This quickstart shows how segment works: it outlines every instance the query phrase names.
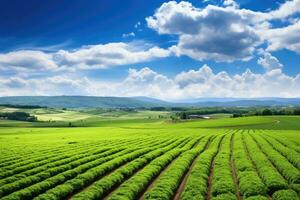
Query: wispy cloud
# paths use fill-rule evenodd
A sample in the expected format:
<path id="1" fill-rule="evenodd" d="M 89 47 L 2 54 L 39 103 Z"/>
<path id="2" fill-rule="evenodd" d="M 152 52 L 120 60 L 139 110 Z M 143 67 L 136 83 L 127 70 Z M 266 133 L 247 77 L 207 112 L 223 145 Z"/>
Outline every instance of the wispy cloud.
<path id="1" fill-rule="evenodd" d="M 40 44 L 37 42 L 24 43 L 16 46 L 14 47 L 14 51 L 27 50 L 42 51 L 52 53 L 50 52 L 55 52 L 60 50 L 61 49 L 69 49 L 73 42 L 72 40 L 67 40 L 61 43 L 49 45 L 44 45 Z"/>
<path id="2" fill-rule="evenodd" d="M 137 42 L 125 43 L 122 42 L 118 43 L 112 43 L 93 45 L 86 46 L 73 50 L 60 50 L 56 52 L 46 52 L 38 50 L 21 50 L 0 54 L 0 70 L 5 71 L 9 71 L 9 70 L 18 72 L 22 71 L 24 72 L 51 71 L 68 70 L 75 71 L 79 69 L 83 70 L 94 69 L 106 69 L 114 66 L 130 64 L 149 61 L 170 56 L 171 54 L 169 50 L 150 45 L 146 43 L 141 44 L 141 42 L 135 41 Z"/>
<path id="3" fill-rule="evenodd" d="M 122 34 L 122 38 L 124 38 L 135 37 L 135 33 L 133 32 L 129 32 L 131 33 L 126 33 Z"/>

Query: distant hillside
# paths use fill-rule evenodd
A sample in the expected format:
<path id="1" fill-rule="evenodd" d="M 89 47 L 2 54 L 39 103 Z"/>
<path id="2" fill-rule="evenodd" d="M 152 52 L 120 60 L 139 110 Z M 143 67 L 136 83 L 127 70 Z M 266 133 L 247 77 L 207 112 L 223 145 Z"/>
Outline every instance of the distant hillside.
<path id="1" fill-rule="evenodd" d="M 122 97 L 103 97 L 81 96 L 17 96 L 13 97 L 0 97 L 0 104 L 6 104 L 29 105 L 35 105 L 51 107 L 56 108 L 98 108 L 96 107 L 103 108 L 114 108 L 119 107 L 117 108 L 134 107 L 152 107 L 157 106 L 157 103 L 153 103 L 139 100 L 138 99 Z"/>
<path id="2" fill-rule="evenodd" d="M 199 99 L 189 100 L 178 102 L 169 102 L 147 97 L 106 97 L 84 96 L 15 96 L 13 97 L 0 97 L 0 104 L 25 105 L 34 105 L 51 107 L 56 108 L 101 108 L 124 108 L 128 107 L 132 108 L 145 107 L 162 107 L 160 106 L 169 107 L 222 107 L 253 106 L 300 106 L 300 98 L 255 98 L 251 99 L 233 98 L 217 98 Z"/>
<path id="3" fill-rule="evenodd" d="M 213 107 L 235 107 L 240 106 L 238 107 L 260 106 L 300 106 L 300 99 L 241 99 L 243 100 L 239 100 L 219 101 L 206 101 L 194 103 L 191 103 L 196 106 Z"/>

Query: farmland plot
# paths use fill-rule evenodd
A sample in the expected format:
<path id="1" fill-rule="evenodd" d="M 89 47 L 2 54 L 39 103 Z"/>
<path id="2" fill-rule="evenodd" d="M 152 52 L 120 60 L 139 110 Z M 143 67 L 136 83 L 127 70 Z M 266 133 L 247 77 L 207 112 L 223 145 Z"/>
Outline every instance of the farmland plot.
<path id="1" fill-rule="evenodd" d="M 284 131 L 250 130 L 232 130 L 228 129 L 212 130 L 207 129 L 203 132 L 190 134 L 180 133 L 175 135 L 171 133 L 165 133 L 160 136 L 142 133 L 137 137 L 105 138 L 87 142 L 70 142 L 66 145 L 55 145 L 48 147 L 30 142 L 8 146 L 6 141 L 1 137 L 0 174 L 0 198 L 4 200 L 31 199 L 80 199 L 84 200 L 88 199 L 131 200 L 136 199 L 155 200 L 159 199 L 166 200 L 205 200 L 209 199 L 216 200 L 265 200 L 269 199 L 278 200 L 286 199 L 288 200 L 299 199 L 300 189 L 300 153 L 297 139 L 288 136 L 298 133 L 290 133 L 286 137 Z"/>

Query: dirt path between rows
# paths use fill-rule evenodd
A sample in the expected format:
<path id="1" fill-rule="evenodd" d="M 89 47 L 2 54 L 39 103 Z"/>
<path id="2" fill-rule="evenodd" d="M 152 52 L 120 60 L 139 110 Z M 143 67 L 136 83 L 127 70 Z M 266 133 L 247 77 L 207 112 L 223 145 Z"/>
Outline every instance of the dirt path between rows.
<path id="1" fill-rule="evenodd" d="M 183 177 L 185 177 L 182 180 L 180 185 L 176 192 L 174 197 L 173 200 L 179 200 L 181 195 L 184 190 L 187 180 L 194 166 L 200 158 L 200 154 L 206 150 L 207 150 L 212 140 L 212 136 L 207 142 L 204 148 L 194 160 L 186 173 Z"/>
<path id="2" fill-rule="evenodd" d="M 141 194 L 137 199 L 142 200 L 146 199 L 145 198 L 145 194 L 147 193 L 147 191 L 151 190 L 151 189 L 163 174 L 171 167 L 174 162 L 176 162 L 176 161 L 182 153 L 183 153 L 185 152 L 181 152 L 176 158 L 167 165 L 165 169 L 164 169 L 150 182 L 148 186 Z M 203 138 L 199 139 L 190 149 L 191 149 L 198 145 L 199 143 Z"/>
<path id="3" fill-rule="evenodd" d="M 88 184 L 82 188 L 70 194 L 65 198 L 68 200 L 73 198 L 71 197 L 73 197 L 79 193 L 82 192 L 86 191 L 92 187 L 93 187 L 96 182 L 103 178 L 111 175 L 116 171 L 121 168 L 126 166 L 127 165 L 131 162 L 137 159 L 136 157 L 135 159 L 134 159 L 127 163 L 123 164 L 111 171 L 99 177 L 95 180 L 92 182 Z M 146 152 L 145 154 L 147 154 Z"/>
<path id="4" fill-rule="evenodd" d="M 132 174 L 131 176 L 126 178 L 126 180 L 122 181 L 123 182 L 119 184 L 114 186 L 102 199 L 105 200 L 109 199 L 113 194 L 119 187 L 121 185 L 129 179 L 137 174 L 141 171 L 150 163 L 154 160 L 160 157 L 161 156 L 162 156 L 168 152 L 172 150 L 168 150 L 168 151 L 161 155 L 157 157 L 152 160 L 147 164 L 141 168 L 137 171 Z M 183 142 L 184 144 L 184 141 L 183 141 L 179 144 L 178 145 L 178 146 L 182 145 Z"/>
<path id="5" fill-rule="evenodd" d="M 245 152 L 246 150 L 247 157 L 251 162 L 253 167 L 254 167 L 255 170 L 257 174 L 261 179 L 264 184 L 264 182 L 262 178 L 258 172 L 257 167 L 255 163 L 251 157 L 249 151 L 248 146 L 247 148 L 246 142 L 243 134 L 242 139 L 243 144 L 244 148 Z M 271 195 L 267 194 L 267 198 L 270 200 L 272 200 L 272 199 Z"/>
<path id="6" fill-rule="evenodd" d="M 207 189 L 206 200 L 211 200 L 212 198 L 212 185 L 214 172 L 215 158 L 219 152 L 221 148 L 223 139 L 225 135 L 224 135 L 220 141 L 219 146 L 218 144 L 218 149 L 215 155 L 213 156 L 210 167 L 210 171 L 207 184 Z"/>

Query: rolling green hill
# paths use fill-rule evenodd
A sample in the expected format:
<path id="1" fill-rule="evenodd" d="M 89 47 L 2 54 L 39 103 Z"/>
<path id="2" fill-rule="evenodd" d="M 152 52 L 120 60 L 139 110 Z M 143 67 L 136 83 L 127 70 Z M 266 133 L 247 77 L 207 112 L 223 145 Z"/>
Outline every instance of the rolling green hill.
<path id="1" fill-rule="evenodd" d="M 0 97 L 0 104 L 4 104 L 27 105 L 34 105 L 45 106 L 55 108 L 98 108 L 112 108 L 116 107 L 120 108 L 131 107 L 151 107 L 156 106 L 161 104 L 139 100 L 134 98 L 120 97 L 103 97 L 81 96 L 17 96 L 13 97 Z"/>
<path id="2" fill-rule="evenodd" d="M 238 107 L 261 106 L 300 106 L 300 99 L 296 98 L 254 98 L 250 99 L 230 98 L 226 99 L 226 98 L 221 99 L 215 98 L 205 99 L 207 98 L 199 99 L 194 101 L 170 102 L 164 101 L 157 99 L 145 97 L 108 97 L 86 96 L 12 96 L 8 97 L 0 97 L 0 104 L 27 105 L 32 105 L 45 106 L 55 108 L 123 108 L 137 108 L 144 107 L 148 108 L 153 107 Z"/>

